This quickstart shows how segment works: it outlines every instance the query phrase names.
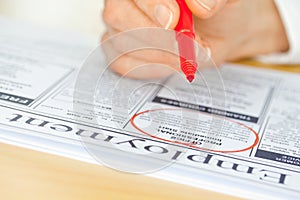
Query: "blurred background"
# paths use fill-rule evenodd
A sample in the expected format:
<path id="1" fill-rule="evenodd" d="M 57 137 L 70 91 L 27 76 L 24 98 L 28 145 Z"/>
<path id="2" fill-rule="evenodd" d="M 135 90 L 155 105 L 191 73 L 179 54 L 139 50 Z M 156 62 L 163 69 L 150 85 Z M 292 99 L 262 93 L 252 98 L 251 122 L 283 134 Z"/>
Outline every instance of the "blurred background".
<path id="1" fill-rule="evenodd" d="M 103 8 L 104 0 L 86 0 L 88 1 L 80 0 L 0 0 L 0 16 L 2 16 L 28 22 L 39 25 L 58 28 L 73 31 L 90 34 L 95 34 L 100 35 L 104 30 L 103 23 L 101 17 L 101 12 Z"/>

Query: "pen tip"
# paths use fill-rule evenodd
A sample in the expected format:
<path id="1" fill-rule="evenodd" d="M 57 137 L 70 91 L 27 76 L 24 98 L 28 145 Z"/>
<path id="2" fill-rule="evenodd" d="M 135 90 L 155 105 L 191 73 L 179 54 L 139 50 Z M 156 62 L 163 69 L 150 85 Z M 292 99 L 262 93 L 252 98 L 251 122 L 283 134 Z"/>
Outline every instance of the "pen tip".
<path id="1" fill-rule="evenodd" d="M 194 76 L 193 75 L 189 75 L 188 74 L 187 79 L 191 84 L 193 82 L 194 78 Z"/>

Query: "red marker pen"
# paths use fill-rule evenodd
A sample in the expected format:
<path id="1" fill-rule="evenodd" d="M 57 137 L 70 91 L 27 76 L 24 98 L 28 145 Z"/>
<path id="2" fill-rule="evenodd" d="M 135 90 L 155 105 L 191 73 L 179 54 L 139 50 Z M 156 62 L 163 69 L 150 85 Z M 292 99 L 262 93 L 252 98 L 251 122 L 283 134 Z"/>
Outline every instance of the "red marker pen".
<path id="1" fill-rule="evenodd" d="M 179 52 L 180 58 L 181 69 L 182 71 L 185 75 L 188 81 L 191 82 L 194 80 L 196 71 L 197 71 L 197 66 L 196 59 L 194 42 L 195 36 L 193 17 L 192 13 L 189 9 L 185 1 L 186 0 L 176 0 L 180 8 L 180 16 L 179 21 L 175 29 L 176 33 L 176 39 L 178 43 Z"/>

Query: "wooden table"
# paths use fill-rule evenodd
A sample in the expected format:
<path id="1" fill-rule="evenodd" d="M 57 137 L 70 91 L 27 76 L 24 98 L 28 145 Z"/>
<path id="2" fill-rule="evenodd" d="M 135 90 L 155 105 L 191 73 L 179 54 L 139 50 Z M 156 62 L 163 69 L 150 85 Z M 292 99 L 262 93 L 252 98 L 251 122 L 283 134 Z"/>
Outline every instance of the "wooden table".
<path id="1" fill-rule="evenodd" d="M 115 171 L 98 165 L 90 164 L 57 156 L 34 151 L 0 143 L 0 191 L 1 199 L 5 200 L 16 199 L 47 199 L 52 200 L 69 199 L 76 200 L 89 199 L 118 200 L 127 200 L 153 199 L 157 200 L 176 199 L 187 199 L 191 200 L 208 199 L 236 199 L 236 198 L 216 193 L 165 181 L 140 175 L 134 175 Z"/>

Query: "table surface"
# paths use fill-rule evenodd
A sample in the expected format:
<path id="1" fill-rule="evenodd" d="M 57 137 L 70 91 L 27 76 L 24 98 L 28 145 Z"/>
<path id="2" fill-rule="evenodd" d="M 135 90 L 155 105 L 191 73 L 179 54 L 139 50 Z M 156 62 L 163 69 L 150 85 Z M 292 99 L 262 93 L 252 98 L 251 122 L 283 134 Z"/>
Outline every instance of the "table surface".
<path id="1" fill-rule="evenodd" d="M 78 161 L 44 153 L 0 143 L 0 177 L 0 187 L 1 199 L 70 199 L 74 200 L 89 199 L 103 199 L 112 200 L 110 199 L 123 200 L 154 199 L 158 200 L 163 199 L 218 199 L 236 199 L 236 198 L 204 190 L 165 181 L 140 175 L 136 175 L 118 172 L 99 165 L 90 164 Z"/>

